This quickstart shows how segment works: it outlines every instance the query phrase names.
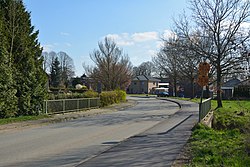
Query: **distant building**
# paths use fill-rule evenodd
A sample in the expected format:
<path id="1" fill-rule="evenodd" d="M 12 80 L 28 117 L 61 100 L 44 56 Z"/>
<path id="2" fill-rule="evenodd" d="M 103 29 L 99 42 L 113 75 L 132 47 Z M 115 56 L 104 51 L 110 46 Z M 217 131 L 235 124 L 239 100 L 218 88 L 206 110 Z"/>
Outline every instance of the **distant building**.
<path id="1" fill-rule="evenodd" d="M 131 83 L 127 90 L 127 93 L 134 94 L 140 94 L 144 93 L 146 94 L 153 93 L 153 89 L 159 87 L 159 84 L 160 80 L 153 77 L 144 75 L 139 75 L 141 76 L 136 76 L 136 77 L 132 79 Z"/>
<path id="2" fill-rule="evenodd" d="M 225 99 L 229 99 L 233 98 L 234 92 L 235 87 L 239 85 L 241 81 L 240 80 L 235 78 L 235 79 L 228 80 L 228 81 L 223 84 L 221 88 L 222 90 L 222 98 Z"/>

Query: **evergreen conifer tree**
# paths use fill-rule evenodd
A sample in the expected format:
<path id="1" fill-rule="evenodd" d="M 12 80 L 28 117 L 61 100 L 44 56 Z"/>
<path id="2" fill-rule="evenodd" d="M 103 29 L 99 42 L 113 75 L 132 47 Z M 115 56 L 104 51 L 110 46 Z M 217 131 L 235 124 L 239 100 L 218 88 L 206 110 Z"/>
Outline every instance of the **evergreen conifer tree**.
<path id="1" fill-rule="evenodd" d="M 17 111 L 17 99 L 15 95 L 16 94 L 16 90 L 13 88 L 13 84 L 12 71 L 8 64 L 8 60 L 6 48 L 6 39 L 3 34 L 4 29 L 3 20 L 3 16 L 1 10 L 0 13 L 0 72 L 1 70 L 0 77 L 0 118 L 6 118 L 15 116 L 15 115 Z"/>
<path id="2" fill-rule="evenodd" d="M 51 78 L 51 86 L 56 88 L 60 86 L 61 82 L 62 71 L 60 65 L 60 63 L 57 56 L 52 63 L 50 76 Z"/>
<path id="3" fill-rule="evenodd" d="M 15 81 L 14 87 L 17 91 L 16 96 L 18 100 L 18 108 L 17 115 L 31 115 L 36 114 L 42 111 L 42 107 L 43 101 L 46 96 L 46 90 L 45 86 L 46 82 L 46 75 L 42 68 L 42 61 L 41 54 L 42 50 L 38 41 L 38 31 L 34 31 L 34 26 L 31 25 L 30 13 L 26 11 L 24 6 L 22 0 L 0 0 L 0 10 L 2 10 L 4 15 L 5 28 L 4 35 L 8 46 L 7 51 L 9 67 L 12 69 L 13 78 Z"/>

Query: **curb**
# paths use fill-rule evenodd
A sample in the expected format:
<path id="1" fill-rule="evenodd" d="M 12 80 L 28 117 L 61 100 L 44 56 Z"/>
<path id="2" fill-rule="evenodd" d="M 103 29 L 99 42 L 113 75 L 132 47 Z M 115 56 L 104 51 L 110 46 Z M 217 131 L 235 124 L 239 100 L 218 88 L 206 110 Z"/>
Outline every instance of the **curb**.
<path id="1" fill-rule="evenodd" d="M 126 101 L 128 102 L 114 104 L 106 107 L 93 109 L 84 110 L 76 112 L 72 112 L 57 114 L 52 115 L 52 117 L 48 118 L 42 118 L 44 119 L 25 121 L 12 123 L 1 125 L 0 126 L 0 132 L 2 132 L 10 130 L 16 130 L 26 128 L 41 126 L 50 124 L 64 122 L 80 118 L 102 114 L 119 111 L 122 110 L 135 106 L 137 103 L 136 101 L 130 99 Z"/>
<path id="2" fill-rule="evenodd" d="M 161 98 L 157 97 L 156 99 L 169 101 L 177 104 L 181 110 L 182 107 L 180 103 L 172 99 L 166 98 Z"/>

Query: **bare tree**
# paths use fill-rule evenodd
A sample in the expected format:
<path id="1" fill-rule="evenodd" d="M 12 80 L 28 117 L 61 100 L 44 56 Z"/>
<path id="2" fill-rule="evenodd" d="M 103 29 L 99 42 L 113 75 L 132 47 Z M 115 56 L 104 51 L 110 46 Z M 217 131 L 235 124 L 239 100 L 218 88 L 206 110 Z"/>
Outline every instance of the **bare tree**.
<path id="1" fill-rule="evenodd" d="M 172 47 L 174 46 L 172 44 L 176 42 L 176 39 L 174 38 L 169 38 L 164 41 L 164 45 L 159 52 L 156 57 L 154 57 L 153 61 L 157 69 L 163 74 L 173 80 L 173 92 L 175 97 L 177 94 L 177 83 L 179 76 L 179 70 L 178 59 L 179 53 L 176 47 Z"/>
<path id="2" fill-rule="evenodd" d="M 138 67 L 134 67 L 133 70 L 133 74 L 134 76 L 143 75 L 152 76 L 155 72 L 156 71 L 153 63 L 149 61 L 141 63 Z"/>
<path id="3" fill-rule="evenodd" d="M 193 14 L 192 16 L 196 27 L 189 28 L 188 20 L 185 18 L 176 23 L 177 30 L 179 35 L 187 39 L 191 42 L 193 47 L 192 49 L 198 53 L 204 56 L 204 60 L 208 60 L 216 69 L 217 95 L 217 108 L 222 107 L 222 98 L 221 93 L 222 79 L 223 75 L 226 75 L 240 71 L 241 58 L 240 49 L 242 46 L 242 44 L 248 40 L 250 36 L 249 29 L 245 29 L 243 25 L 247 22 L 250 14 L 250 5 L 249 0 L 190 0 L 191 8 Z M 211 47 L 204 47 L 204 44 L 209 44 Z M 205 43 L 200 41 L 207 41 Z"/>
<path id="4" fill-rule="evenodd" d="M 178 70 L 180 71 L 180 75 L 182 79 L 187 79 L 190 83 L 192 91 L 191 98 L 194 98 L 195 94 L 195 86 L 194 88 L 195 81 L 196 76 L 197 78 L 197 74 L 198 68 L 197 70 L 198 65 L 201 61 L 201 55 L 197 54 L 197 53 L 190 49 L 186 49 L 192 47 L 190 43 L 187 39 L 183 39 L 179 37 L 178 40 L 174 41 L 174 43 L 170 43 L 178 52 L 178 57 L 177 61 L 178 65 Z"/>
<path id="5" fill-rule="evenodd" d="M 42 52 L 43 62 L 43 68 L 46 73 L 50 73 L 52 67 L 52 63 L 54 62 L 56 57 L 57 57 L 56 53 L 53 51 L 49 52 L 50 53 L 46 52 Z"/>
<path id="6" fill-rule="evenodd" d="M 60 51 L 62 52 L 57 53 L 57 56 L 59 60 L 61 69 L 61 81 L 64 86 L 68 87 L 68 84 L 70 80 L 75 74 L 74 70 L 75 70 L 73 59 L 68 55 L 67 54 L 67 53 Z"/>
<path id="7" fill-rule="evenodd" d="M 67 87 L 70 80 L 75 74 L 74 70 L 75 70 L 73 59 L 68 55 L 66 54 L 68 53 L 62 52 L 63 51 L 57 53 L 53 51 L 49 52 L 43 52 L 42 55 L 44 61 L 43 62 L 43 67 L 44 71 L 51 74 L 51 71 L 53 71 L 54 65 L 57 57 L 57 61 L 59 61 L 60 73 L 60 84 L 61 86 L 65 86 Z"/>
<path id="8" fill-rule="evenodd" d="M 130 82 L 130 81 L 132 74 L 132 66 L 130 61 L 129 60 L 128 56 L 124 55 L 123 56 L 122 50 L 118 47 L 117 46 L 115 42 L 110 39 L 106 37 L 103 42 L 99 42 L 98 44 L 99 48 L 98 50 L 94 50 L 90 55 L 91 59 L 92 59 L 96 66 L 87 70 L 89 75 L 95 82 L 96 83 L 100 82 L 104 87 L 102 88 L 105 90 L 113 90 L 117 88 L 124 89 L 126 89 Z"/>

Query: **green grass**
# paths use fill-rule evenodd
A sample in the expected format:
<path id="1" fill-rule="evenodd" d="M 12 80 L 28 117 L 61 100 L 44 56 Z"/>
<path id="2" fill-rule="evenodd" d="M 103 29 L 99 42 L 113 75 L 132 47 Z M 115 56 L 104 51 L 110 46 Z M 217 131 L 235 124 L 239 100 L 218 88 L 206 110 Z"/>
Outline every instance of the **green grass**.
<path id="1" fill-rule="evenodd" d="M 223 101 L 223 108 L 221 108 L 217 109 L 214 113 L 214 128 L 220 130 L 227 130 L 238 129 L 241 131 L 243 131 L 247 129 L 250 121 L 250 102 L 248 101 L 233 101 L 225 100 L 227 101 Z"/>
<path id="2" fill-rule="evenodd" d="M 250 158 L 245 150 L 245 135 L 242 135 L 238 130 L 234 130 L 220 131 L 209 128 L 199 124 L 195 129 L 192 134 L 192 136 L 190 140 L 191 142 L 192 158 L 193 156 L 191 163 L 187 166 L 223 166 L 227 167 L 236 166 L 242 167 L 250 165 Z"/>
<path id="3" fill-rule="evenodd" d="M 195 127 L 190 140 L 192 158 L 191 163 L 186 166 L 190 166 L 224 166 L 228 167 L 235 166 L 249 166 L 250 162 L 250 101 L 237 101 L 223 100 L 223 108 L 215 109 L 214 115 L 213 128 L 209 128 L 203 125 L 199 124 Z M 217 104 L 216 100 L 212 100 L 212 108 L 216 108 Z"/>
<path id="4" fill-rule="evenodd" d="M 23 116 L 12 118 L 0 119 L 0 125 L 8 124 L 10 123 L 21 122 L 25 121 L 36 120 L 51 117 L 47 115 L 39 115 L 37 116 Z"/>

